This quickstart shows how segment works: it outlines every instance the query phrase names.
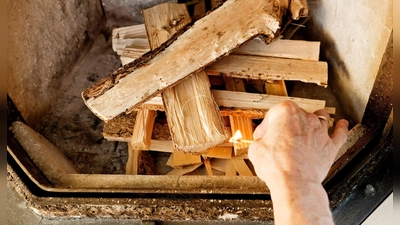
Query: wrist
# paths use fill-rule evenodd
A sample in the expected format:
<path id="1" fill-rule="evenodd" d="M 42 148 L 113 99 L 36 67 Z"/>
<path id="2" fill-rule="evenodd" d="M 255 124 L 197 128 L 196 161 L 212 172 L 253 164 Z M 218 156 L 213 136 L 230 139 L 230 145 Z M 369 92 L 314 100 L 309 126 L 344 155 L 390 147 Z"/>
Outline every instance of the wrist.
<path id="1" fill-rule="evenodd" d="M 277 224 L 333 224 L 331 212 L 329 206 L 329 202 L 327 194 L 325 190 L 321 184 L 316 182 L 301 182 L 297 180 L 282 180 L 280 184 L 278 182 L 274 182 L 274 186 L 270 187 L 271 197 L 273 203 L 275 222 Z"/>

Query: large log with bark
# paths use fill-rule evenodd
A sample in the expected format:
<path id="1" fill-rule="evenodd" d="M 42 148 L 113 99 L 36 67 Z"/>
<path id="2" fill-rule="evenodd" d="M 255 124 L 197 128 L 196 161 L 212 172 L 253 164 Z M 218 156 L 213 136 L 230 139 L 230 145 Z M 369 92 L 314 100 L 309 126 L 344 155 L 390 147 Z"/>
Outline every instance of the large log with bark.
<path id="1" fill-rule="evenodd" d="M 107 121 L 130 109 L 135 107 L 168 88 L 175 85 L 189 75 L 195 73 L 231 51 L 251 38 L 260 35 L 267 41 L 273 41 L 281 25 L 282 15 L 290 4 L 286 3 L 281 5 L 283 1 L 277 1 L 255 0 L 251 1 L 241 0 L 229 0 L 217 9 L 198 21 L 181 35 L 176 35 L 165 43 L 159 48 L 126 65 L 82 93 L 85 104 L 102 120 Z"/>

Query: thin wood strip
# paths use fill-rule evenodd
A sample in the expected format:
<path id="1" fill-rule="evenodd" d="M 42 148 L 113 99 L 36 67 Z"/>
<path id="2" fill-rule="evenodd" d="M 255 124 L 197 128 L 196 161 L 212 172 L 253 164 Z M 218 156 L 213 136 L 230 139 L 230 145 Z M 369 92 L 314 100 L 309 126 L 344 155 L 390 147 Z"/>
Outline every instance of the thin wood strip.
<path id="1" fill-rule="evenodd" d="M 232 159 L 228 159 L 227 161 L 226 159 L 225 170 L 225 175 L 228 176 L 235 176 L 237 175 L 237 171 L 235 167 L 234 163 Z"/>
<path id="2" fill-rule="evenodd" d="M 215 158 L 226 159 L 230 159 L 232 156 L 232 147 L 226 146 L 217 146 L 213 148 L 207 150 L 207 152 L 203 153 L 202 154 L 203 158 Z"/>
<path id="3" fill-rule="evenodd" d="M 139 171 L 140 164 L 141 162 L 142 150 L 134 149 L 134 147 L 132 147 L 132 144 L 128 142 L 128 158 L 126 166 L 126 174 L 129 175 L 138 175 Z"/>
<path id="4" fill-rule="evenodd" d="M 178 167 L 195 164 L 201 163 L 201 155 L 189 153 L 185 153 L 185 152 L 174 149 L 174 151 L 171 155 L 173 158 L 173 163 L 170 165 L 168 166 L 174 167 Z"/>
<path id="5" fill-rule="evenodd" d="M 153 128 L 156 116 L 157 116 L 157 112 L 155 111 L 144 108 L 144 109 L 138 111 L 133 131 L 132 138 L 130 142 L 132 146 L 133 149 L 140 150 L 148 150 L 150 149 L 150 145 Z"/>
<path id="6" fill-rule="evenodd" d="M 144 24 L 140 24 L 136 25 L 118 28 L 113 29 L 112 34 L 113 39 L 125 39 L 142 37 L 143 38 L 147 38 L 146 30 Z"/>
<path id="7" fill-rule="evenodd" d="M 258 94 L 239 92 L 223 91 L 217 90 L 213 90 L 212 93 L 217 104 L 222 107 L 229 107 L 247 109 L 262 109 L 267 110 L 275 105 L 280 103 L 286 100 L 290 100 L 296 103 L 302 108 L 308 112 L 313 112 L 319 109 L 323 109 L 325 106 L 325 100 L 318 100 L 301 98 L 281 96 L 268 95 L 264 94 Z"/>
<path id="8" fill-rule="evenodd" d="M 190 166 L 185 166 L 181 169 L 174 169 L 167 173 L 166 175 L 177 176 L 181 176 L 185 174 L 189 173 L 193 171 L 202 165 L 202 163 L 198 163 L 200 164 L 188 165 Z"/>
<path id="9" fill-rule="evenodd" d="M 235 54 L 245 55 L 262 56 L 273 57 L 295 59 L 308 60 L 315 61 L 319 61 L 320 47 L 320 42 L 309 41 L 295 40 L 289 40 L 281 39 L 274 41 L 267 45 L 264 41 L 258 38 L 256 38 L 245 43 L 237 49 L 232 52 Z"/>
<path id="10" fill-rule="evenodd" d="M 213 173 L 212 168 L 210 163 L 210 159 L 204 159 L 203 162 L 207 172 L 208 176 L 213 176 Z"/>
<path id="11" fill-rule="evenodd" d="M 148 150 L 150 147 L 151 138 L 154 124 L 157 113 L 158 112 L 146 109 L 142 109 L 137 113 L 134 127 L 133 129 L 131 141 L 128 145 L 128 160 L 126 166 L 126 174 L 137 175 L 139 170 L 141 155 L 141 150 Z"/>
<path id="12" fill-rule="evenodd" d="M 230 121 L 232 133 L 234 136 L 237 131 L 240 131 L 242 135 L 242 139 L 247 140 L 253 140 L 253 130 L 254 132 L 252 119 L 247 117 L 238 117 L 230 116 Z M 243 154 L 247 154 L 248 149 L 251 143 L 239 142 L 238 143 L 234 143 L 234 152 L 235 156 L 241 155 Z"/>
<path id="13" fill-rule="evenodd" d="M 218 75 L 223 74 L 227 76 L 246 79 L 271 80 L 287 80 L 300 81 L 308 83 L 314 83 L 321 86 L 327 87 L 328 81 L 328 69 L 327 62 L 290 59 L 286 59 L 269 57 L 252 56 L 242 55 L 229 55 L 222 58 L 205 68 L 208 75 Z"/>
<path id="14" fill-rule="evenodd" d="M 288 96 L 287 90 L 286 87 L 284 80 L 277 80 L 279 81 L 265 82 L 265 92 L 266 94 L 282 96 Z"/>
<path id="15" fill-rule="evenodd" d="M 166 152 L 173 152 L 173 145 L 171 140 L 151 140 L 150 146 L 149 150 L 155 151 Z"/>
<path id="16" fill-rule="evenodd" d="M 271 57 L 306 60 L 315 61 L 319 61 L 320 46 L 320 42 L 296 40 L 291 40 L 279 39 L 274 41 L 267 45 L 264 41 L 258 38 L 246 42 L 238 48 L 234 50 L 232 54 Z M 121 61 L 123 61 L 123 65 L 126 65 L 150 50 L 149 42 L 141 42 L 137 45 L 135 39 L 129 39 L 125 41 L 118 39 L 113 39 L 113 47 L 115 44 L 116 51 L 121 57 Z"/>
<path id="17" fill-rule="evenodd" d="M 131 57 L 139 52 L 143 52 L 140 56 L 149 51 L 150 49 L 147 47 L 149 46 L 147 38 L 136 38 L 132 39 L 119 39 L 113 40 L 113 48 L 115 48 L 115 52 L 119 55 L 122 55 L 126 51 L 125 56 L 127 53 Z M 132 50 L 125 50 L 127 49 L 131 49 Z M 133 59 L 132 61 L 135 59 L 131 58 Z"/>
<path id="18" fill-rule="evenodd" d="M 214 158 L 210 160 L 210 164 L 212 168 L 218 171 L 226 173 L 226 162 L 229 160 L 225 159 L 220 159 Z M 236 170 L 235 171 L 236 173 Z"/>
<path id="19" fill-rule="evenodd" d="M 231 115 L 235 113 L 243 113 L 244 115 L 249 112 L 249 115 L 245 117 L 258 118 L 263 118 L 265 115 L 266 111 L 259 109 L 254 108 L 252 109 L 247 109 L 233 108 L 232 103 L 232 105 L 224 107 L 224 106 L 220 105 L 218 106 L 222 109 L 220 109 L 222 116 L 227 116 Z M 156 109 L 160 111 L 164 111 L 165 109 L 163 105 L 161 97 L 158 96 L 151 99 L 148 102 L 144 103 L 142 107 L 144 107 L 148 109 Z M 219 100 L 218 97 L 222 97 L 220 98 L 223 99 L 229 98 L 229 94 L 232 94 L 232 96 L 236 96 L 234 92 L 224 93 L 226 92 L 221 92 L 216 95 L 213 94 L 214 99 L 218 104 Z M 335 115 L 336 113 L 336 108 L 334 107 L 322 107 L 331 115 Z M 251 97 L 251 99 L 254 99 L 256 95 L 257 96 L 261 95 L 263 94 L 251 94 L 255 96 Z M 288 100 L 288 99 L 283 97 L 281 101 Z M 218 90 L 212 90 L 212 94 L 213 93 Z M 295 98 L 297 99 L 306 99 L 304 98 Z M 325 101 L 323 100 L 315 100 L 317 101 Z M 289 98 L 293 98 L 295 97 L 287 97 Z M 313 100 L 315 99 L 307 99 L 309 100 Z M 237 103 L 240 104 L 240 102 Z"/>
<path id="20" fill-rule="evenodd" d="M 124 27 L 113 29 L 112 34 L 112 46 L 113 50 L 117 52 L 119 51 L 121 52 L 127 45 L 131 45 L 133 44 L 122 45 L 118 45 L 119 41 L 124 40 L 132 40 L 140 38 L 145 39 L 148 46 L 147 37 L 147 36 L 144 24 L 140 24 L 138 25 Z"/>
<path id="21" fill-rule="evenodd" d="M 346 153 L 347 150 L 357 142 L 360 138 L 364 136 L 367 130 L 366 127 L 360 124 L 358 124 L 352 128 L 349 132 L 346 142 L 343 145 L 339 150 L 335 158 L 335 162 Z"/>
<path id="22" fill-rule="evenodd" d="M 91 111 L 104 121 L 108 121 L 122 113 L 136 107 L 167 88 L 175 85 L 188 76 L 200 70 L 222 56 L 256 35 L 263 34 L 267 41 L 272 41 L 279 27 L 282 11 L 276 11 L 276 2 L 262 0 L 244 1 L 228 0 L 226 3 L 198 21 L 184 33 L 171 39 L 151 54 L 144 56 L 132 63 L 119 69 L 119 70 L 82 92 L 82 98 Z"/>
<path id="23" fill-rule="evenodd" d="M 245 162 L 244 159 L 240 159 L 235 158 L 231 159 L 236 169 L 236 170 L 240 176 L 253 176 L 253 174 Z"/>
<path id="24" fill-rule="evenodd" d="M 222 107 L 220 110 L 222 116 L 228 116 L 232 115 L 239 116 L 248 117 L 254 119 L 261 119 L 265 117 L 265 115 L 268 111 L 269 110 L 255 109 L 246 109 L 230 108 L 226 108 Z M 335 114 L 335 108 L 331 107 L 325 107 L 324 109 L 332 116 L 336 115 Z"/>
<path id="25" fill-rule="evenodd" d="M 141 150 L 149 150 L 150 148 L 151 136 L 153 132 L 154 122 L 158 112 L 146 109 L 141 109 L 136 115 L 135 124 L 133 128 L 132 137 L 128 145 L 128 160 L 126 164 L 126 174 L 137 175 L 139 170 L 140 162 L 142 154 Z"/>

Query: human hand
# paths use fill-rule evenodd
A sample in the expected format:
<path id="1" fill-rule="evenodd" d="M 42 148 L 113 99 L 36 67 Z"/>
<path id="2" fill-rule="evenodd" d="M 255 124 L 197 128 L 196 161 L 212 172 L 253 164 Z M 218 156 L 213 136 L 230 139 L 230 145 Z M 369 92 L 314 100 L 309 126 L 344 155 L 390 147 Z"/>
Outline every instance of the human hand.
<path id="1" fill-rule="evenodd" d="M 298 225 L 305 224 L 334 224 L 330 210 L 328 197 L 321 183 L 328 173 L 338 151 L 347 139 L 348 131 L 348 122 L 344 120 L 339 120 L 332 135 L 328 135 L 329 124 L 317 116 L 323 116 L 329 120 L 329 114 L 324 110 L 319 110 L 313 113 L 307 113 L 292 101 L 285 101 L 270 109 L 262 122 L 256 129 L 253 135 L 254 140 L 248 150 L 249 159 L 253 164 L 258 177 L 266 183 L 270 191 L 273 203 L 275 224 L 282 224 L 287 225 L 294 224 Z"/>
<path id="2" fill-rule="evenodd" d="M 256 129 L 253 135 L 255 141 L 250 145 L 248 153 L 249 157 L 255 168 L 257 175 L 266 183 L 270 190 L 282 188 L 282 184 L 290 182 L 300 185 L 307 183 L 313 183 L 320 184 L 326 176 L 341 146 L 345 143 L 348 133 L 348 122 L 345 120 L 339 120 L 332 135 L 328 135 L 328 130 L 329 126 L 325 121 L 318 118 L 317 116 L 323 116 L 329 120 L 329 114 L 324 110 L 319 110 L 313 113 L 308 113 L 302 109 L 295 103 L 291 101 L 285 101 L 270 109 L 262 122 Z"/>

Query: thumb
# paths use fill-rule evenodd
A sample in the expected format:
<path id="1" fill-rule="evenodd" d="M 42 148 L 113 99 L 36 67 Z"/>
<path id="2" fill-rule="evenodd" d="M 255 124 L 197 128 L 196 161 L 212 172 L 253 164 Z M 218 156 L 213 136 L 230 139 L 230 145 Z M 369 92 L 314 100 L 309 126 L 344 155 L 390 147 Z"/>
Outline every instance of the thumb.
<path id="1" fill-rule="evenodd" d="M 261 138 L 266 134 L 267 126 L 267 120 L 265 117 L 261 124 L 257 126 L 253 134 L 253 139 L 256 140 Z"/>
<path id="2" fill-rule="evenodd" d="M 338 121 L 335 127 L 335 129 L 333 133 L 330 137 L 336 148 L 336 154 L 345 142 L 346 142 L 349 130 L 348 129 L 349 123 L 347 120 L 343 119 L 342 119 Z"/>

